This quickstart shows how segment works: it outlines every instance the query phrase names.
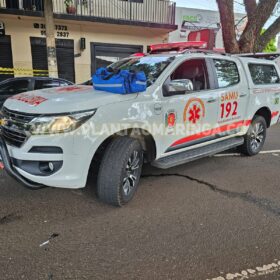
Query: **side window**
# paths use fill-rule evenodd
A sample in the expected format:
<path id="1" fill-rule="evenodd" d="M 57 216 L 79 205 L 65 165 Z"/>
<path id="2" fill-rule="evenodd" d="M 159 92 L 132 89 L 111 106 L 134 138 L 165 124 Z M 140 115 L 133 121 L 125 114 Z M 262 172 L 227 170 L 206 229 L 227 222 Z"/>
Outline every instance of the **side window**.
<path id="1" fill-rule="evenodd" d="M 58 80 L 51 80 L 49 84 L 49 87 L 60 87 L 61 85 L 60 81 Z"/>
<path id="2" fill-rule="evenodd" d="M 226 60 L 214 59 L 214 64 L 218 82 L 218 88 L 224 88 L 232 86 L 238 84 L 240 80 L 239 72 L 236 63 L 232 61 Z"/>
<path id="3" fill-rule="evenodd" d="M 12 82 L 8 82 L 3 84 L 0 86 L 0 94 L 7 95 L 9 94 L 10 90 L 12 90 Z"/>
<path id="4" fill-rule="evenodd" d="M 50 79 L 44 79 L 42 80 L 36 80 L 35 83 L 35 90 L 49 88 L 58 87 L 60 86 L 59 81 Z"/>
<path id="5" fill-rule="evenodd" d="M 12 81 L 7 83 L 0 87 L 0 94 L 9 95 L 13 95 L 28 91 L 29 80 L 18 80 L 16 81 Z"/>
<path id="6" fill-rule="evenodd" d="M 249 64 L 249 68 L 252 79 L 255 85 L 275 84 L 279 83 L 279 76 L 276 69 L 274 65 L 262 64 Z"/>
<path id="7" fill-rule="evenodd" d="M 72 84 L 65 81 L 60 81 L 59 84 L 59 86 L 65 86 L 72 85 Z"/>
<path id="8" fill-rule="evenodd" d="M 209 81 L 207 69 L 205 60 L 203 59 L 195 59 L 193 60 L 189 60 L 180 65 L 172 74 L 171 76 L 171 80 L 177 80 L 188 79 L 192 81 L 194 89 L 194 91 L 199 91 L 209 89 Z"/>

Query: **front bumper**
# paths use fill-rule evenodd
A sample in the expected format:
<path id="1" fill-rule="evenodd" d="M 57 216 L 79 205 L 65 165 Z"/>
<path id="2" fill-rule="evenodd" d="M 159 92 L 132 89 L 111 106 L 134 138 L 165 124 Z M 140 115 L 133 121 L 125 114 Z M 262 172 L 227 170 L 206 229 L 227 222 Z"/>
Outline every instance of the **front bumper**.
<path id="1" fill-rule="evenodd" d="M 3 159 L 6 155 L 5 168 L 11 176 L 15 178 L 14 172 L 15 173 L 17 174 L 16 178 L 23 179 L 24 181 L 20 180 L 26 186 L 25 181 L 31 184 L 42 186 L 73 189 L 77 189 L 85 187 L 87 182 L 88 174 L 92 159 L 96 150 L 103 140 L 98 137 L 87 138 L 77 129 L 74 134 L 69 133 L 53 135 L 40 135 L 31 137 L 20 147 L 12 146 L 2 140 L 5 144 L 1 146 L 4 153 Z M 34 169 L 27 167 L 26 163 L 34 163 L 36 168 L 36 162 L 52 162 L 54 163 L 59 162 L 63 164 L 53 173 L 42 176 L 37 172 L 30 172 L 35 170 Z M 54 153 L 50 151 L 43 152 L 33 149 L 38 147 L 56 147 L 61 149 L 61 152 Z M 9 172 L 11 169 L 13 172 Z"/>
<path id="2" fill-rule="evenodd" d="M 1 134 L 0 136 L 0 153 L 2 160 L 4 166 L 6 171 L 9 175 L 28 188 L 33 189 L 40 189 L 46 187 L 44 185 L 32 182 L 24 178 L 14 167 L 12 163 L 12 160 L 9 154 L 5 141 L 3 140 Z"/>

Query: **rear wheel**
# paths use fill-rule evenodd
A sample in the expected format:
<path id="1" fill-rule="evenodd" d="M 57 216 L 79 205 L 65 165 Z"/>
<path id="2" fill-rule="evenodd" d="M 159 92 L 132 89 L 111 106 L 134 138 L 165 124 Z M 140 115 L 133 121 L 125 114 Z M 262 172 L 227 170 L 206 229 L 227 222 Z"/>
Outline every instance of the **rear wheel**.
<path id="1" fill-rule="evenodd" d="M 261 116 L 256 116 L 253 120 L 247 133 L 244 140 L 245 140 L 244 144 L 240 147 L 240 151 L 244 154 L 249 156 L 253 156 L 258 154 L 262 149 L 264 145 L 266 139 L 267 125 L 265 119 Z"/>
<path id="2" fill-rule="evenodd" d="M 116 206 L 121 206 L 129 202 L 133 197 L 136 192 L 141 175 L 143 162 L 143 152 L 142 147 L 138 140 L 127 137 L 119 137 L 114 140 L 107 148 L 103 157 L 98 175 L 97 186 L 98 195 L 101 201 Z"/>

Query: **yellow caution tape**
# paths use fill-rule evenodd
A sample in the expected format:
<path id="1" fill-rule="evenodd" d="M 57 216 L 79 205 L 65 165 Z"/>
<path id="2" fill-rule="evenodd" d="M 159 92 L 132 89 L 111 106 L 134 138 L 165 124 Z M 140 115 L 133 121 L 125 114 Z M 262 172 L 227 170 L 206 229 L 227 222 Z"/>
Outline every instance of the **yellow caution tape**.
<path id="1" fill-rule="evenodd" d="M 38 76 L 44 76 L 48 75 L 48 70 L 29 69 L 23 68 L 6 68 L 0 67 L 0 75 L 28 75 L 33 76 L 31 75 Z"/>

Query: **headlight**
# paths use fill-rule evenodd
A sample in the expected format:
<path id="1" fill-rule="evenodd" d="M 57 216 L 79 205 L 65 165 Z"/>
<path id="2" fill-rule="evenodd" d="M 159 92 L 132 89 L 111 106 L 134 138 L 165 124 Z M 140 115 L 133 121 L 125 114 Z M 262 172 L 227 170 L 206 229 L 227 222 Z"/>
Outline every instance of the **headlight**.
<path id="1" fill-rule="evenodd" d="M 42 116 L 37 118 L 33 119 L 30 124 L 30 130 L 31 134 L 35 135 L 44 134 L 53 134 L 64 133 L 72 131 L 78 128 L 79 127 L 88 120 L 95 114 L 96 110 L 90 110 L 92 111 L 88 111 L 72 113 L 65 115 Z"/>

